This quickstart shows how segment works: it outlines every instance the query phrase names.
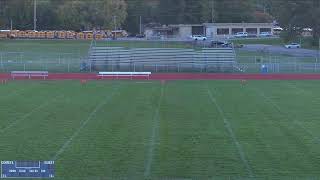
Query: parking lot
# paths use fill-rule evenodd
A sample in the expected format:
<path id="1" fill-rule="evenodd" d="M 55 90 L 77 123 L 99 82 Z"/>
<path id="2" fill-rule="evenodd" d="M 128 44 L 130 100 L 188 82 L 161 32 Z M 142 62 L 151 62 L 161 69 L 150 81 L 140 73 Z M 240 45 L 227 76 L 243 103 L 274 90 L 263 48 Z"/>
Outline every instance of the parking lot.
<path id="1" fill-rule="evenodd" d="M 280 54 L 293 56 L 300 57 L 318 57 L 319 55 L 319 51 L 315 50 L 305 49 L 301 48 L 297 49 L 288 49 L 283 46 L 270 45 L 256 44 L 250 44 L 246 45 L 243 46 L 242 50 L 253 52 L 260 52 L 274 54 Z"/>

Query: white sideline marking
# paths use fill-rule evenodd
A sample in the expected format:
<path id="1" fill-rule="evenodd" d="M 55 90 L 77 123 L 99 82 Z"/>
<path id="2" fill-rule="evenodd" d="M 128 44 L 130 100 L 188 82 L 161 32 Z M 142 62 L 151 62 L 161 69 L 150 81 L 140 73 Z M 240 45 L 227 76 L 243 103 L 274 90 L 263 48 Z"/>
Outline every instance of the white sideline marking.
<path id="1" fill-rule="evenodd" d="M 287 120 L 291 121 L 289 120 L 293 118 L 290 118 L 290 117 L 287 112 L 282 111 L 279 105 L 273 100 L 269 97 L 265 95 L 266 94 L 261 91 L 257 91 L 259 90 L 253 89 L 257 92 L 259 92 L 258 95 L 259 95 L 265 99 L 265 102 L 270 104 L 280 113 L 286 116 Z M 298 121 L 295 119 L 293 119 L 293 123 L 295 124 L 302 129 L 310 136 L 314 139 L 313 140 L 317 142 L 318 143 L 320 143 L 320 138 L 316 136 L 308 129 Z"/>
<path id="2" fill-rule="evenodd" d="M 225 127 L 227 130 L 238 151 L 240 158 L 242 161 L 242 162 L 246 168 L 247 172 L 250 177 L 252 177 L 254 176 L 253 173 L 251 166 L 250 166 L 248 161 L 242 148 L 241 145 L 237 139 L 235 134 L 232 128 L 230 123 L 226 117 L 221 107 L 217 102 L 208 86 L 207 85 L 208 94 L 210 98 L 210 100 L 214 103 L 220 114 L 224 122 Z"/>
<path id="3" fill-rule="evenodd" d="M 153 84 L 153 82 L 134 82 L 137 84 Z"/>
<path id="4" fill-rule="evenodd" d="M 27 118 L 40 109 L 41 109 L 46 106 L 47 106 L 52 102 L 53 102 L 62 97 L 63 97 L 63 95 L 59 95 L 53 98 L 49 101 L 47 101 L 45 102 L 33 109 L 29 112 L 25 114 L 19 118 L 18 118 L 14 121 L 12 121 L 9 125 L 4 128 L 0 130 L 0 133 L 2 133 L 11 128 L 11 127 L 15 125 L 21 121 L 25 120 Z"/>
<path id="5" fill-rule="evenodd" d="M 90 113 L 86 120 L 82 122 L 81 126 L 74 132 L 70 138 L 66 141 L 65 142 L 52 158 L 52 160 L 57 160 L 57 159 L 66 149 L 71 143 L 76 136 L 78 136 L 78 135 L 81 131 L 86 125 L 96 114 L 101 108 L 109 102 L 109 101 L 114 95 L 118 88 L 114 88 L 112 93 L 108 96 L 101 102 L 96 106 L 94 110 Z"/>
<path id="6" fill-rule="evenodd" d="M 150 175 L 151 167 L 153 160 L 153 153 L 155 146 L 156 143 L 155 142 L 157 137 L 156 137 L 158 132 L 159 124 L 159 114 L 160 108 L 164 93 L 164 85 L 162 85 L 161 90 L 161 94 L 159 99 L 157 108 L 154 115 L 153 120 L 152 134 L 150 140 L 147 157 L 145 164 L 144 178 L 145 177 L 149 177 Z"/>

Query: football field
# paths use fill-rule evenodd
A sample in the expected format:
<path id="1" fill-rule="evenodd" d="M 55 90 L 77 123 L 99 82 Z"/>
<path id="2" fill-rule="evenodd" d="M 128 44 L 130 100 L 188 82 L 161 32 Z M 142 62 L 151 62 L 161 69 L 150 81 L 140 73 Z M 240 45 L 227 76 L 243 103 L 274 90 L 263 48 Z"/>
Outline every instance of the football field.
<path id="1" fill-rule="evenodd" d="M 55 160 L 55 179 L 206 179 L 210 178 L 225 179 L 265 179 L 320 178 L 320 110 L 319 81 L 278 81 L 249 81 L 245 84 L 235 81 L 92 81 L 82 85 L 79 81 L 13 81 L 0 85 L 0 160 Z"/>

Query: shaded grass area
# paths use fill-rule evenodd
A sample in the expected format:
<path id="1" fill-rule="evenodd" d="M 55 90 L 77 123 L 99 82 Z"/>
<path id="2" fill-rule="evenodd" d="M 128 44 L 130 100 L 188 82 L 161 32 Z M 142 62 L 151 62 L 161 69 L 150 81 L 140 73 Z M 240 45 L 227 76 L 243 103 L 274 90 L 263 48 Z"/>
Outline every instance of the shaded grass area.
<path id="1" fill-rule="evenodd" d="M 254 39 L 236 39 L 231 41 L 235 43 L 236 44 L 257 44 L 272 45 L 283 46 L 292 42 L 299 43 L 302 45 L 302 48 L 309 49 L 319 49 L 319 47 L 312 44 L 313 40 L 311 37 L 309 37 L 299 38 L 299 37 L 289 42 L 285 42 L 283 39 L 279 38 L 272 38 Z"/>
<path id="2" fill-rule="evenodd" d="M 6 52 L 19 52 L 44 54 L 49 53 L 71 53 L 75 54 L 75 53 L 79 54 L 87 53 L 90 45 L 91 41 L 83 40 L 0 40 L 0 47 L 1 51 Z"/>
<path id="3" fill-rule="evenodd" d="M 194 48 L 192 42 L 184 42 L 166 41 L 137 41 L 131 40 L 133 41 L 97 41 L 97 45 L 100 46 L 120 47 L 129 48 Z"/>
<path id="4" fill-rule="evenodd" d="M 259 51 L 255 52 L 238 49 L 236 49 L 237 62 L 242 63 L 317 63 L 317 58 L 313 57 L 298 57 L 287 55 L 281 54 L 277 54 Z"/>
<path id="5" fill-rule="evenodd" d="M 238 44 L 257 44 L 274 45 L 283 45 L 285 44 L 281 38 L 258 38 L 254 39 L 236 39 L 232 40 L 233 43 Z"/>
<path id="6" fill-rule="evenodd" d="M 0 47 L 1 51 L 6 52 L 14 52 L 37 53 L 43 54 L 50 53 L 58 53 L 63 54 L 68 53 L 84 55 L 87 53 L 91 43 L 91 41 L 87 40 L 0 40 Z M 183 42 L 178 42 L 156 41 L 120 41 L 106 40 L 104 41 L 97 41 L 96 45 L 101 46 L 121 47 L 130 48 L 192 48 L 192 42 L 191 44 Z"/>
<path id="7" fill-rule="evenodd" d="M 251 175 L 256 178 L 282 179 L 320 177 L 319 149 L 320 125 L 318 118 L 320 114 L 318 110 L 320 97 L 317 92 L 320 87 L 316 81 L 250 81 L 244 86 L 238 81 L 170 81 L 163 84 L 156 81 L 92 81 L 83 86 L 77 81 L 13 81 L 0 87 L 0 160 L 50 160 L 56 157 L 56 179 L 115 179 L 119 178 L 140 179 L 156 179 L 167 178 L 171 179 L 188 178 L 198 179 L 217 178 L 247 178 Z"/>

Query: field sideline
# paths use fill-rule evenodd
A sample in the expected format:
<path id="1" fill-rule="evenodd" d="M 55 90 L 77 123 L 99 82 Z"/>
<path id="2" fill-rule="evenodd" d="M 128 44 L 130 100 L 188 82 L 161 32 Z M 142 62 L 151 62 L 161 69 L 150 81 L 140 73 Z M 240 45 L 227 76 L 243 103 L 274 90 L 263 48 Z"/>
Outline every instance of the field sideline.
<path id="1" fill-rule="evenodd" d="M 320 136 L 319 110 L 318 81 L 262 81 L 250 80 L 244 85 L 237 80 L 195 81 L 127 81 L 89 81 L 85 86 L 74 80 L 46 81 L 29 80 L 31 81 L 11 81 L 0 86 L 0 135 L 0 160 L 56 160 L 56 179 L 100 179 L 104 178 L 117 179 L 196 179 L 217 178 L 221 179 L 234 178 L 264 178 L 281 179 L 319 177 Z"/>
<path id="2" fill-rule="evenodd" d="M 241 73 L 243 74 L 229 73 L 155 73 L 151 74 L 149 78 L 143 77 L 111 77 L 107 77 L 101 78 L 95 73 L 50 73 L 46 80 L 101 80 L 122 79 L 145 80 L 320 80 L 320 74 L 314 73 L 316 74 L 249 74 Z M 0 79 L 9 80 L 11 79 L 11 75 L 7 73 L 0 73 Z M 43 79 L 40 77 L 32 77 L 32 79 Z M 29 78 L 18 78 L 16 79 L 24 80 Z"/>

